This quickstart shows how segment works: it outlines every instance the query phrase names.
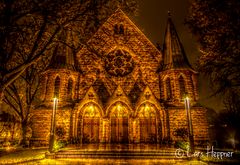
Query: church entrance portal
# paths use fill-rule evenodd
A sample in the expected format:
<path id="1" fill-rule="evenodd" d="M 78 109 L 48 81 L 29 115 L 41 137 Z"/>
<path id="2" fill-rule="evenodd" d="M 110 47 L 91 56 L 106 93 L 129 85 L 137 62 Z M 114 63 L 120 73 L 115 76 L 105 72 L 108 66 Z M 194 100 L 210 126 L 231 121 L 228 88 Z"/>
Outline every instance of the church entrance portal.
<path id="1" fill-rule="evenodd" d="M 138 114 L 139 121 L 140 139 L 140 143 L 156 143 L 157 141 L 157 126 L 156 128 L 157 123 L 156 118 L 156 111 L 154 107 L 152 105 L 148 104 L 145 104 L 140 107 L 140 110 Z"/>
<path id="2" fill-rule="evenodd" d="M 113 143 L 128 143 L 129 140 L 128 135 L 129 135 L 128 130 L 128 114 L 127 107 L 123 105 L 123 104 L 119 102 L 120 103 L 115 104 L 111 110 L 110 113 L 110 127 L 111 135 L 110 142 Z"/>
<path id="3" fill-rule="evenodd" d="M 82 130 L 83 133 L 82 138 L 82 143 L 99 143 L 99 136 L 100 118 L 100 114 L 98 108 L 94 105 L 90 105 L 85 108 L 83 117 Z"/>

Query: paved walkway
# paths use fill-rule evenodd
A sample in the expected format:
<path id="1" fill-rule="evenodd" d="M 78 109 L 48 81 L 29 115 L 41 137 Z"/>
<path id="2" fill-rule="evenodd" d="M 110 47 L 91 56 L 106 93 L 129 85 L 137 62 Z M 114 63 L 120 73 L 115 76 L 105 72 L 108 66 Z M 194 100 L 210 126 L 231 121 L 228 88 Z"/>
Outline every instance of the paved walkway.
<path id="1" fill-rule="evenodd" d="M 36 161 L 45 159 L 45 153 L 47 152 L 47 148 L 35 148 L 31 149 L 20 149 L 9 151 L 7 151 L 1 152 L 0 157 L 0 164 L 18 164 L 22 162 L 30 162 L 35 160 Z"/>
<path id="2" fill-rule="evenodd" d="M 78 158 L 70 159 L 72 158 L 52 159 L 45 159 L 45 153 L 49 150 L 46 148 L 34 148 L 30 149 L 19 149 L 14 151 L 8 152 L 0 152 L 0 164 L 189 164 L 196 165 L 201 164 L 199 165 L 212 164 L 210 163 L 205 163 L 201 161 L 195 160 L 194 161 L 190 160 L 166 159 L 165 160 L 161 159 L 135 159 L 130 157 L 129 159 L 124 159 L 120 157 L 115 159 L 107 158 L 109 159 L 103 159 L 93 158 L 95 159 L 87 158 L 89 159 L 82 158 Z M 131 152 L 135 151 L 138 152 L 146 151 L 159 152 L 172 152 L 176 150 L 173 148 L 162 147 L 158 145 L 146 145 L 142 144 L 136 145 L 127 144 L 129 145 L 114 144 L 116 145 L 102 144 L 99 145 L 93 144 L 90 145 L 69 146 L 60 150 L 63 151 L 67 151 L 72 152 L 70 151 L 88 152 L 99 151 L 99 152 L 103 151 L 108 152 L 122 152 L 126 151 Z M 213 162 L 213 164 L 226 164 L 226 162 Z M 234 161 L 229 164 L 239 164 L 239 162 Z"/>

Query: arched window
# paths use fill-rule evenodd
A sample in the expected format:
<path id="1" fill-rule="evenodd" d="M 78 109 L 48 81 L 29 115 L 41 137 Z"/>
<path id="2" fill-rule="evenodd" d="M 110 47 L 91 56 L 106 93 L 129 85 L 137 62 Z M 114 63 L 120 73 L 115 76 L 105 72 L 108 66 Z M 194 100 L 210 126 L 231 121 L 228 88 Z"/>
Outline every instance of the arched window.
<path id="1" fill-rule="evenodd" d="M 194 98 L 194 101 L 196 99 L 196 95 L 195 90 L 196 86 L 194 85 L 196 85 L 194 81 L 194 75 L 191 75 L 191 82 L 190 80 L 191 85 Z"/>
<path id="2" fill-rule="evenodd" d="M 118 34 L 119 29 L 118 26 L 119 25 L 114 25 L 114 34 Z"/>
<path id="3" fill-rule="evenodd" d="M 69 99 L 72 99 L 73 91 L 73 80 L 70 78 L 68 81 L 67 91 L 67 95 Z"/>
<path id="4" fill-rule="evenodd" d="M 60 88 L 60 78 L 58 77 L 56 77 L 54 85 L 54 97 L 59 98 Z"/>
<path id="5" fill-rule="evenodd" d="M 116 24 L 115 26 L 114 24 L 114 34 L 121 35 L 125 34 L 124 33 L 124 26 L 122 24 L 118 25 L 120 24 Z"/>
<path id="6" fill-rule="evenodd" d="M 119 34 L 124 34 L 124 29 L 123 25 L 120 25 L 119 28 Z"/>
<path id="7" fill-rule="evenodd" d="M 183 77 L 182 74 L 179 78 L 179 85 L 180 93 L 180 97 L 183 98 L 184 97 L 186 93 L 185 82 Z"/>
<path id="8" fill-rule="evenodd" d="M 171 83 L 170 78 L 167 78 L 165 82 L 166 88 L 166 96 L 167 100 L 169 100 L 173 97 L 172 96 Z"/>

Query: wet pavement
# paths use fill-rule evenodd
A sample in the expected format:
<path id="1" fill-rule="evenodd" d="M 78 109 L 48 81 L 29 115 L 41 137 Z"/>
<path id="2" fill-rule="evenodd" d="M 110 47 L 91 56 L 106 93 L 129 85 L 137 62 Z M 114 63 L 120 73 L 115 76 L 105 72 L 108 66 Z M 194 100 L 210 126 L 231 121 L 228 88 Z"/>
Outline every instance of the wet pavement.
<path id="1" fill-rule="evenodd" d="M 208 164 L 200 161 L 189 161 L 171 160 L 163 160 L 143 159 L 145 160 L 137 159 L 54 159 L 45 159 L 43 160 L 33 162 L 23 163 L 22 165 L 26 164 L 29 165 L 42 165 L 40 164 L 49 165 L 110 165 L 114 164 L 119 165 L 170 165 L 174 164 L 181 165 L 206 165 Z"/>
<path id="2" fill-rule="evenodd" d="M 201 161 L 198 159 L 190 159 L 186 158 L 184 159 L 180 159 L 176 158 L 175 151 L 177 149 L 162 146 L 154 144 L 107 144 L 84 144 L 80 145 L 76 145 L 70 146 L 63 148 L 58 152 L 54 154 L 56 159 L 46 159 L 44 155 L 48 148 L 40 150 L 34 149 L 32 150 L 19 152 L 19 154 L 8 158 L 9 159 L 5 158 L 7 163 L 10 158 L 16 159 L 16 157 L 21 158 L 23 153 L 26 152 L 25 155 L 30 155 L 27 157 L 22 161 L 20 161 L 25 163 L 18 162 L 14 164 L 31 165 L 92 165 L 108 165 L 112 164 L 123 165 L 127 164 L 132 165 L 169 165 L 173 164 L 182 165 L 195 165 L 220 164 L 225 165 L 226 162 L 212 163 L 208 162 L 208 163 Z M 29 157 L 34 157 L 38 156 L 40 159 L 33 159 L 27 158 Z M 33 151 L 37 152 L 34 156 Z M 146 156 L 149 154 L 151 156 Z M 234 164 L 239 164 L 238 162 Z"/>

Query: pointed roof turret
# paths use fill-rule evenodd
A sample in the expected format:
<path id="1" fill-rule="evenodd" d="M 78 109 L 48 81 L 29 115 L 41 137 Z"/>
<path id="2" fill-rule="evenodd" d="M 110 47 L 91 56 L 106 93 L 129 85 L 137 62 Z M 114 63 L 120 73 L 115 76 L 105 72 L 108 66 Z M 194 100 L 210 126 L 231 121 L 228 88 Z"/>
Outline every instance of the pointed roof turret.
<path id="1" fill-rule="evenodd" d="M 73 53 L 70 47 L 68 46 L 67 45 L 69 36 L 69 32 L 63 30 L 60 35 L 59 40 L 59 41 L 54 49 L 52 57 L 47 69 L 65 69 L 76 70 L 75 66 L 74 57 Z"/>
<path id="2" fill-rule="evenodd" d="M 165 34 L 163 49 L 163 66 L 162 70 L 173 69 L 189 69 L 193 70 L 186 56 L 185 52 L 174 25 L 172 21 L 170 12 L 168 12 L 168 16 L 167 25 L 166 29 Z"/>

